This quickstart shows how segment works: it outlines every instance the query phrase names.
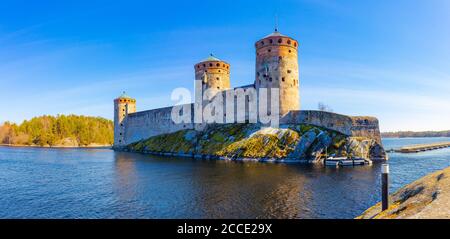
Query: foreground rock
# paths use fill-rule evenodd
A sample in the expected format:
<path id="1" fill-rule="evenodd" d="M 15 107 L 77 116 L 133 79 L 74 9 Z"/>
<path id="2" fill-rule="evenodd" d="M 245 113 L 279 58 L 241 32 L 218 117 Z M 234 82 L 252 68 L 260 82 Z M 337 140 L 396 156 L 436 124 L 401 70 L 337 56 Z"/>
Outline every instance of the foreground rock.
<path id="1" fill-rule="evenodd" d="M 283 160 L 306 161 L 310 162 L 318 161 L 326 152 L 330 155 L 340 156 L 350 154 L 355 157 L 364 157 L 371 156 L 375 153 L 377 157 L 385 157 L 384 151 L 380 151 L 381 146 L 377 144 L 374 140 L 362 137 L 349 137 L 339 132 L 310 125 L 283 125 L 279 128 L 264 128 L 255 124 L 231 124 L 227 125 L 209 125 L 204 131 L 184 130 L 169 134 L 157 136 L 128 145 L 125 149 L 127 151 L 167 155 L 195 157 L 217 158 L 226 159 Z"/>
<path id="2" fill-rule="evenodd" d="M 435 172 L 420 179 L 413 183 L 406 186 L 395 193 L 390 198 L 391 206 L 385 211 L 381 213 L 381 205 L 380 203 L 369 209 L 360 216 L 359 219 L 450 219 L 450 168 L 448 168 L 443 170 Z"/>

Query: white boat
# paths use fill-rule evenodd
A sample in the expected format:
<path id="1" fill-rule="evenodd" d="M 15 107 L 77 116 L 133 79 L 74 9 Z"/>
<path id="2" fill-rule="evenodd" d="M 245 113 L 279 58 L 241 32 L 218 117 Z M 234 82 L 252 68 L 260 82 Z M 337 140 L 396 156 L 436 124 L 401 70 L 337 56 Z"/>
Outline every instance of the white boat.
<path id="1" fill-rule="evenodd" d="M 361 158 L 358 158 L 350 159 L 346 157 L 328 157 L 325 161 L 325 165 L 328 166 L 342 167 L 343 166 L 351 166 L 364 165 L 367 163 L 365 159 Z"/>
<path id="2" fill-rule="evenodd" d="M 325 159 L 325 165 L 328 166 L 334 166 L 338 167 L 343 160 L 347 160 L 347 158 L 345 157 L 329 157 Z"/>

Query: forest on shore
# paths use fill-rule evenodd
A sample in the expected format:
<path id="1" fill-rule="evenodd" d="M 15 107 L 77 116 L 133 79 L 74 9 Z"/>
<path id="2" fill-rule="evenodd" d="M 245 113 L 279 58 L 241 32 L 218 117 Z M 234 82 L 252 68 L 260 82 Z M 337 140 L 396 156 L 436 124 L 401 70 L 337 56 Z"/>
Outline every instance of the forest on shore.
<path id="1" fill-rule="evenodd" d="M 8 122 L 3 123 L 0 127 L 0 144 L 15 145 L 46 146 L 65 146 L 69 147 L 88 146 L 93 144 L 100 145 L 113 145 L 113 121 L 99 117 L 80 116 L 74 115 L 63 115 L 51 116 L 45 115 L 43 116 L 35 117 L 30 120 L 26 120 L 19 124 Z"/>
<path id="2" fill-rule="evenodd" d="M 416 132 L 410 131 L 390 132 L 386 132 L 382 133 L 382 137 L 389 138 L 397 138 L 416 137 L 450 137 L 450 130 L 446 130 L 448 131 L 430 131 Z"/>

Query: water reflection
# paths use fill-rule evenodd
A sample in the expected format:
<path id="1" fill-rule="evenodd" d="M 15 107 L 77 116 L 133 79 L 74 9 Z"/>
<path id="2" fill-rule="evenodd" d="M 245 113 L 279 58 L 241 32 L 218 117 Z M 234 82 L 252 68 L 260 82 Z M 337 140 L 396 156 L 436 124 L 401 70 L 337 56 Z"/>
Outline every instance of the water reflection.
<path id="1" fill-rule="evenodd" d="M 54 149 L 12 148 L 0 147 L 0 218 L 353 218 L 378 201 L 380 197 L 380 163 L 369 167 L 343 168 L 339 169 L 308 165 L 195 160 L 183 158 L 165 158 L 136 154 L 115 152 L 107 149 Z M 408 155 L 391 154 L 391 192 L 431 172 L 450 166 L 450 149 L 440 150 Z M 387 148 L 402 145 L 402 139 L 384 141 Z M 407 139 L 408 143 L 421 143 L 420 139 L 411 140 Z M 439 141 L 446 141 L 443 139 L 433 139 Z"/>

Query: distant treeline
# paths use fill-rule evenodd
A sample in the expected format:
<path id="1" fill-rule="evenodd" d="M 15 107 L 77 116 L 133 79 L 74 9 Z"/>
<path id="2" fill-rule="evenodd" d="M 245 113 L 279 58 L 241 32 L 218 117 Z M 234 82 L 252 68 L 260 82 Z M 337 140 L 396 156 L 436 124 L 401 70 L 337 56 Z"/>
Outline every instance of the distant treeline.
<path id="1" fill-rule="evenodd" d="M 71 115 L 46 116 L 37 117 L 24 121 L 19 125 L 13 123 L 7 122 L 0 126 L 0 144 L 23 145 L 55 146 L 66 140 L 72 141 L 80 146 L 85 146 L 93 143 L 106 145 L 107 144 L 113 144 L 113 121 L 98 117 L 92 117 Z"/>
<path id="2" fill-rule="evenodd" d="M 382 137 L 391 138 L 397 138 L 416 137 L 450 137 L 450 130 L 446 131 L 434 131 L 414 132 L 410 131 L 394 132 L 386 132 L 382 133 Z"/>

